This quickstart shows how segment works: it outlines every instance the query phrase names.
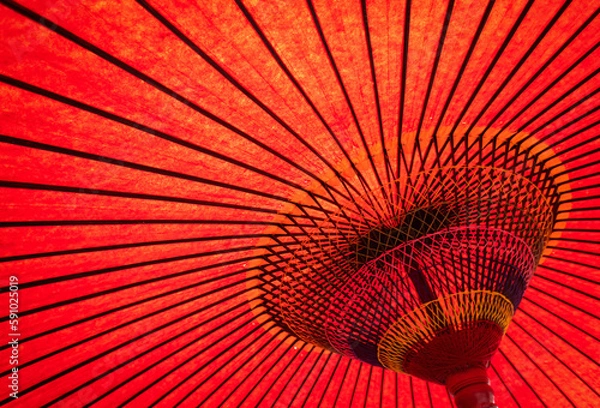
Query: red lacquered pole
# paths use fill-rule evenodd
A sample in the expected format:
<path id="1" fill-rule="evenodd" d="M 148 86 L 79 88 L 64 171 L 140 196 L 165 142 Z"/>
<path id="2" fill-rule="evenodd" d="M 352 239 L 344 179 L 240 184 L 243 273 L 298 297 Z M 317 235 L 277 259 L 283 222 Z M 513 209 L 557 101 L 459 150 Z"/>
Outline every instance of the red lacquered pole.
<path id="1" fill-rule="evenodd" d="M 470 369 L 451 375 L 446 382 L 446 386 L 448 390 L 454 397 L 457 408 L 498 408 L 495 401 L 493 390 L 490 385 L 490 381 L 485 369 L 481 368 L 470 368 Z"/>

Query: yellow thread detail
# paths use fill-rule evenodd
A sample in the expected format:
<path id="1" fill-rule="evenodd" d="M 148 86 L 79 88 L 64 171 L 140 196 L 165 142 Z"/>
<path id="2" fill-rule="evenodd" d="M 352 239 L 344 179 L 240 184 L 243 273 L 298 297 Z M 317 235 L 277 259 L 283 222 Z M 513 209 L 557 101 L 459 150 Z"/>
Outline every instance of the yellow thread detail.
<path id="1" fill-rule="evenodd" d="M 468 327 L 470 323 L 481 321 L 495 322 L 505 333 L 514 313 L 513 303 L 501 293 L 482 290 L 452 294 L 427 303 L 415 310 L 405 315 L 390 327 L 383 336 L 378 345 L 378 359 L 383 366 L 397 372 L 404 372 L 403 363 L 407 354 L 414 345 L 426 343 L 433 339 L 439 332 L 450 327 L 459 330 Z"/>

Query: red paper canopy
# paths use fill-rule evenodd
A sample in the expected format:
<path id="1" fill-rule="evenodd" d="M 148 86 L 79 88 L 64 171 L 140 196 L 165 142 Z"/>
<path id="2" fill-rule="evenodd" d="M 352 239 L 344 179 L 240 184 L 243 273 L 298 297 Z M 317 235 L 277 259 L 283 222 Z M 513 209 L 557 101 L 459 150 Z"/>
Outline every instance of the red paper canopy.
<path id="1" fill-rule="evenodd" d="M 555 217 L 543 257 L 489 370 L 499 407 L 594 406 L 600 402 L 598 279 L 600 244 L 600 75 L 600 22 L 598 5 L 590 1 L 310 1 L 270 2 L 254 0 L 194 2 L 176 1 L 0 1 L 0 116 L 0 265 L 3 305 L 8 312 L 1 317 L 8 344 L 2 346 L 3 403 L 25 406 L 121 406 L 336 406 L 448 407 L 453 403 L 444 387 L 353 360 L 304 341 L 273 310 L 277 281 L 305 238 L 323 235 L 324 221 L 346 209 L 383 214 L 376 204 L 412 176 L 437 168 L 479 166 L 488 162 L 530 174 L 535 183 L 546 186 Z"/>

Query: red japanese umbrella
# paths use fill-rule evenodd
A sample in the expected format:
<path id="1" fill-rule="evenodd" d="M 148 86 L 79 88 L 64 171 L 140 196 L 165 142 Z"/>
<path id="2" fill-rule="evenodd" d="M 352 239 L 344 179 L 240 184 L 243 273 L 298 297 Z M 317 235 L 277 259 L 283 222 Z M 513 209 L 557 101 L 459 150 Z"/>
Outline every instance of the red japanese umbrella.
<path id="1" fill-rule="evenodd" d="M 600 21 L 598 5 L 592 1 L 260 1 L 0 1 L 1 58 L 0 63 L 0 230 L 4 343 L 1 356 L 4 402 L 25 406 L 106 406 L 479 407 L 596 406 L 600 404 L 598 269 L 600 261 Z"/>

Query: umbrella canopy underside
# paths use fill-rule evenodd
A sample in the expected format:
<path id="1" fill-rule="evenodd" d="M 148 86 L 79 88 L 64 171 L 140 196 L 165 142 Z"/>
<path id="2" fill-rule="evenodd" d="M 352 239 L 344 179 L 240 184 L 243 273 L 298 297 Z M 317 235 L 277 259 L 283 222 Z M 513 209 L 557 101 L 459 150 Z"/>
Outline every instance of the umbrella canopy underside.
<path id="1" fill-rule="evenodd" d="M 452 1 L 318 0 L 279 2 L 251 0 L 193 2 L 154 0 L 93 1 L 0 0 L 0 247 L 1 301 L 8 311 L 11 278 L 18 283 L 18 401 L 21 406 L 119 406 L 288 406 L 449 407 L 454 403 L 444 387 L 345 357 L 301 340 L 270 309 L 270 283 L 280 275 L 302 241 L 315 236 L 332 214 L 369 208 L 369 194 L 394 195 L 395 181 L 439 167 L 478 166 L 497 153 L 507 163 L 522 153 L 522 167 L 543 168 L 551 184 L 554 224 L 540 263 L 488 371 L 500 407 L 590 407 L 600 404 L 598 288 L 600 256 L 600 10 L 594 1 Z M 8 383 L 12 346 L 0 345 L 1 377 Z M 4 383 L 0 403 L 12 402 Z M 9 315 L 4 314 L 1 325 L 9 333 Z"/>

